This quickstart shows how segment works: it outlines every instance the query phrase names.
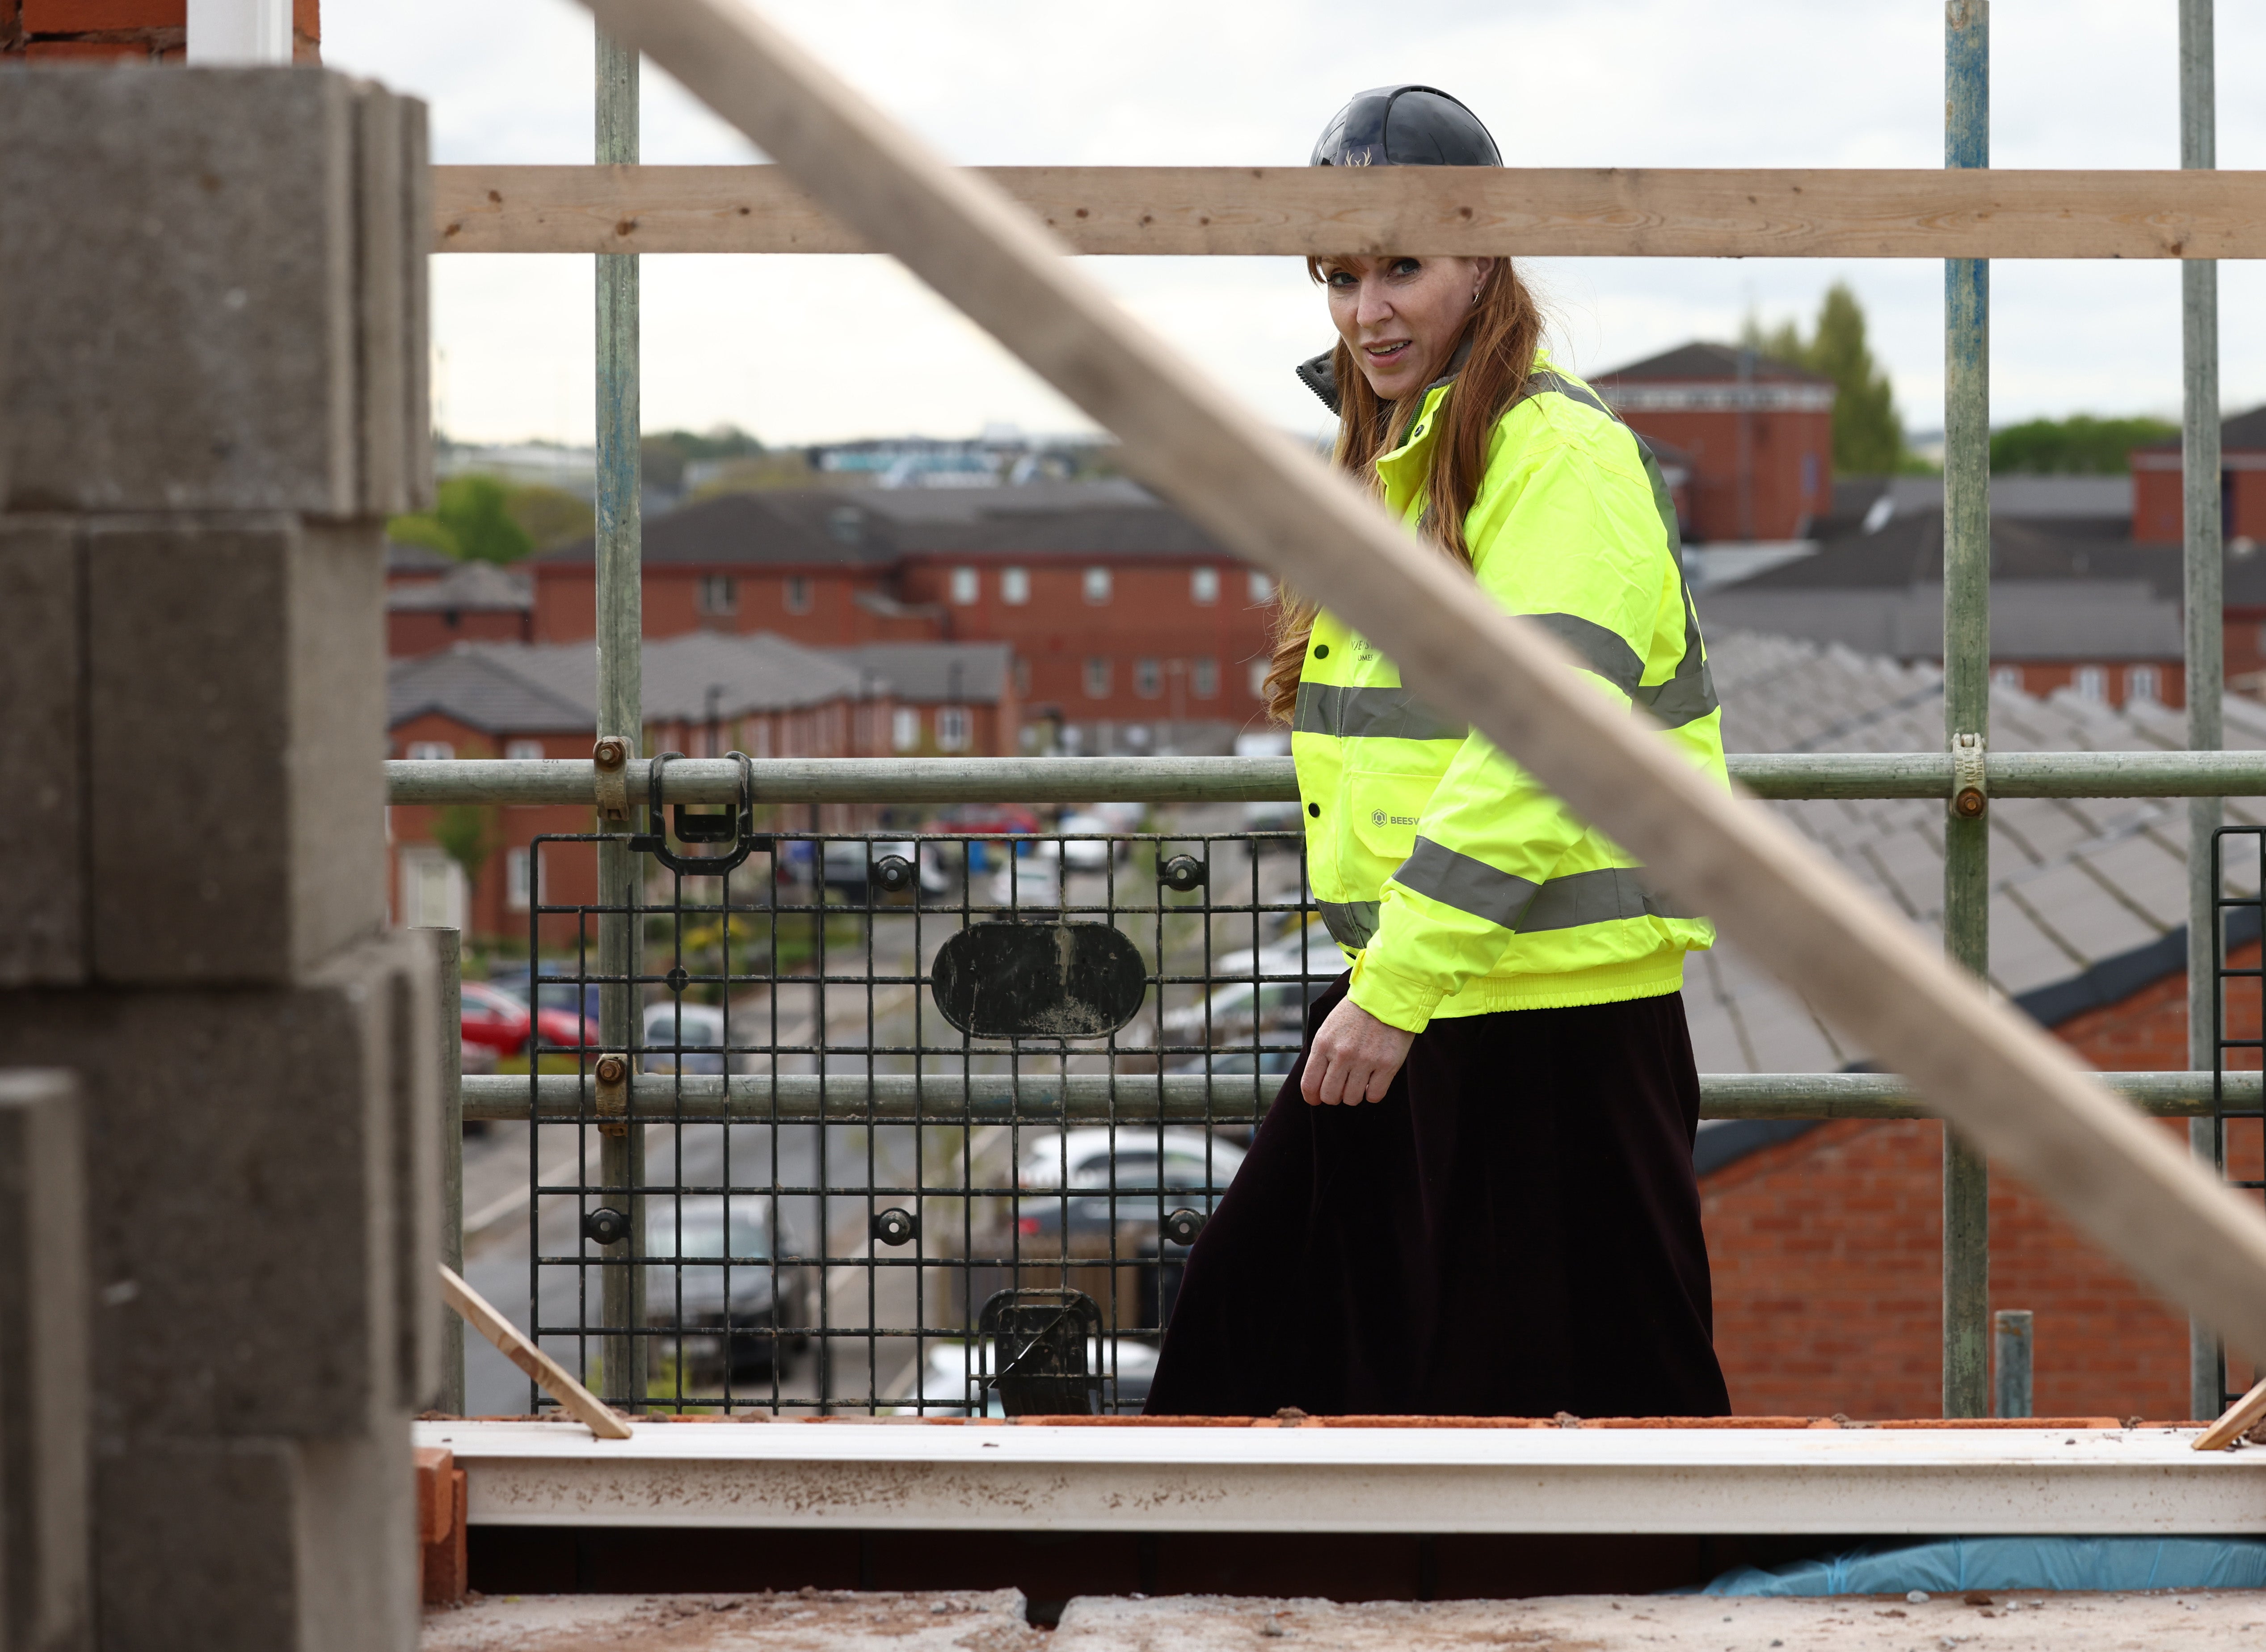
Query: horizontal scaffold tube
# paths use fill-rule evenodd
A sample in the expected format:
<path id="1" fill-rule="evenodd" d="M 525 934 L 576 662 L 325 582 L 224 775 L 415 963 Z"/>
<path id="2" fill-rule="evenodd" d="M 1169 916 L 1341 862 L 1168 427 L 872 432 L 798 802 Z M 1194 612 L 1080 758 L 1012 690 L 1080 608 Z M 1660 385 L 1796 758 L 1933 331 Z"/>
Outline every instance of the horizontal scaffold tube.
<path id="1" fill-rule="evenodd" d="M 834 1074 L 708 1076 L 640 1075 L 632 1081 L 631 1111 L 653 1122 L 819 1123 L 1098 1121 L 1236 1121 L 1250 1119 L 1271 1100 L 1282 1079 L 1235 1074 L 1107 1075 Z M 1710 1119 L 1810 1120 L 1927 1117 L 1907 1082 L 1897 1076 L 1868 1073 L 1701 1074 L 1701 1117 Z M 2208 1071 L 2102 1074 L 2102 1083 L 2145 1113 L 2160 1116 L 2210 1115 L 2213 1078 Z M 462 1079 L 464 1119 L 526 1122 L 530 1088 L 525 1077 L 479 1075 Z M 596 1122 L 596 1090 L 574 1075 L 544 1075 L 534 1080 L 537 1118 L 550 1122 Z M 2234 1109 L 2256 1109 L 2266 1094 L 2259 1073 L 2227 1074 L 2223 1102 Z"/>
<path id="2" fill-rule="evenodd" d="M 1289 757 L 1159 757 L 773 759 L 754 764 L 757 800 L 775 803 L 883 803 L 1144 801 L 1156 803 L 1292 800 L 1298 793 Z M 1986 763 L 1989 792 L 2007 797 L 2266 796 L 2266 750 L 1996 753 Z M 1730 755 L 1730 774 L 1756 796 L 1775 800 L 1948 797 L 1953 785 L 1948 753 Z M 593 767 L 587 760 L 472 760 L 387 762 L 389 800 L 395 804 L 595 805 Z M 669 802 L 720 803 L 736 799 L 740 770 L 729 759 L 683 759 L 667 765 L 662 796 Z M 632 800 L 647 796 L 647 763 L 630 763 L 626 786 Z"/>

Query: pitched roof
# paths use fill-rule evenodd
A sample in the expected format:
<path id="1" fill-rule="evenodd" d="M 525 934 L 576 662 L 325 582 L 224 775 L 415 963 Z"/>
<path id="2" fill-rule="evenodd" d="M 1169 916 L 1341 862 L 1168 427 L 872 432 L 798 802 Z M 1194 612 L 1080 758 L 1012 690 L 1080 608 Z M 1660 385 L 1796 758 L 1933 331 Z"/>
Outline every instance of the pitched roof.
<path id="1" fill-rule="evenodd" d="M 1641 382 L 1741 380 L 1743 356 L 1748 366 L 1743 376 L 1753 382 L 1802 382 L 1826 384 L 1833 383 L 1829 377 L 1755 352 L 1723 345 L 1696 341 L 1591 377 L 1593 384 Z"/>
<path id="2" fill-rule="evenodd" d="M 896 699 L 908 702 L 990 704 L 1004 698 L 1013 649 L 1006 643 L 910 642 L 871 644 L 825 651 L 837 659 L 886 683 Z"/>
<path id="3" fill-rule="evenodd" d="M 2266 406 L 2261 406 L 2243 413 L 2222 419 L 2220 435 L 2222 451 L 2238 450 L 2266 450 Z M 2182 447 L 2182 438 L 2175 436 L 2143 445 L 2143 450 L 2177 450 Z"/>
<path id="4" fill-rule="evenodd" d="M 1136 485 L 1121 479 L 969 489 L 800 489 L 717 495 L 646 522 L 642 552 L 646 564 L 881 568 L 912 555 L 1132 556 L 1193 554 L 1227 557 L 1191 523 Z M 595 542 L 586 537 L 535 559 L 545 566 L 591 564 Z"/>
<path id="5" fill-rule="evenodd" d="M 430 575 L 439 575 L 459 566 L 456 559 L 429 546 L 398 542 L 388 537 L 384 542 L 384 570 L 388 577 Z"/>
<path id="6" fill-rule="evenodd" d="M 1990 611 L 1991 656 L 1996 661 L 2176 661 L 2183 648 L 2180 602 L 2156 595 L 2146 581 L 2100 579 L 2011 580 L 1993 582 Z M 1704 625 L 1763 632 L 1901 660 L 1935 659 L 1941 654 L 1944 596 L 1940 580 L 1881 589 L 1860 586 L 1766 587 L 1758 579 L 1699 593 L 1693 597 Z"/>
<path id="7" fill-rule="evenodd" d="M 596 725 L 596 664 L 595 649 L 588 643 L 540 645 L 465 641 L 443 653 L 395 662 L 389 671 L 389 727 L 433 711 L 491 734 L 592 730 Z M 709 691 L 719 690 L 714 714 L 727 719 L 757 712 L 792 710 L 859 696 L 867 685 L 853 665 L 767 632 L 744 636 L 698 632 L 646 642 L 642 653 L 643 712 L 647 720 L 700 721 L 710 714 Z"/>
<path id="8" fill-rule="evenodd" d="M 531 610 L 534 604 L 531 576 L 524 572 L 514 572 L 486 561 L 450 562 L 447 571 L 437 579 L 392 587 L 387 593 L 386 606 L 391 610 L 509 611 Z"/>
<path id="9" fill-rule="evenodd" d="M 2120 998 L 2184 967 L 2186 807 L 2182 799 L 1999 799 L 1992 803 L 1990 980 L 2045 1026 Z M 1734 751 L 1901 751 L 1941 749 L 1941 677 L 1936 670 L 1783 638 L 1733 632 L 1711 638 L 1714 675 L 1724 707 L 1725 746 Z M 1688 960 L 1685 998 L 1701 1071 L 1831 1071 L 1868 1061 L 1873 1052 L 1823 1020 L 1800 993 L 1777 982 L 1728 940 Z M 1943 804 L 1934 800 L 1853 800 L 1765 803 L 1845 871 L 1932 936 L 1941 932 Z M 2182 749 L 2182 715 L 2145 702 L 2117 712 L 2061 691 L 2043 700 L 1994 686 L 1990 739 L 1993 751 Z M 2232 695 L 2226 701 L 2226 746 L 2266 750 L 2266 709 Z M 1739 1142 L 1761 1145 L 1761 1134 L 1741 1122 L 1702 1125 L 1702 1169 L 1725 1162 Z M 2266 824 L 2266 800 L 2227 799 L 2229 824 Z M 2228 865 L 2236 887 L 2257 888 L 2255 857 L 2235 853 Z"/>

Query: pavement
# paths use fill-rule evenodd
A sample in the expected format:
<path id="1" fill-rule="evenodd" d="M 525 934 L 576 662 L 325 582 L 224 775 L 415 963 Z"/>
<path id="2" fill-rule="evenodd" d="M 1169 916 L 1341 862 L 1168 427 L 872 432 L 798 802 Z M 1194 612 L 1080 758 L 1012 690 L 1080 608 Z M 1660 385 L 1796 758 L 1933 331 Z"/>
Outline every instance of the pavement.
<path id="1" fill-rule="evenodd" d="M 1019 1592 L 849 1593 L 807 1590 L 794 1594 L 489 1597 L 426 1615 L 421 1652 L 917 1652 L 946 1648 L 980 1652 L 1249 1652 L 1285 1641 L 1341 1652 L 1417 1652 L 1500 1647 L 1548 1652 L 2189 1652 L 2266 1645 L 2266 1593 L 2226 1590 L 2122 1595 L 1980 1592 L 1930 1598 L 1855 1597 L 1804 1599 L 1574 1596 L 1504 1601 L 1334 1603 L 1322 1600 L 1210 1597 L 1081 1597 L 1066 1603 L 1053 1630 L 1031 1626 Z"/>

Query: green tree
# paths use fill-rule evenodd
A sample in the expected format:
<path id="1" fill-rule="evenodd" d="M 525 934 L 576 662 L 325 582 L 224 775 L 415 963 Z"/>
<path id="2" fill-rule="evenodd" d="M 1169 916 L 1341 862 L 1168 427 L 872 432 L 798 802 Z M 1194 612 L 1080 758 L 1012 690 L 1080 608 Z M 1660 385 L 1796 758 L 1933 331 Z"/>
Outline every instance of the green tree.
<path id="1" fill-rule="evenodd" d="M 442 807 L 435 816 L 433 830 L 434 842 L 462 869 L 468 888 L 477 887 L 482 872 L 500 844 L 495 812 L 492 806 L 457 804 Z"/>
<path id="2" fill-rule="evenodd" d="M 461 559 L 509 563 L 528 556 L 535 547 L 528 530 L 515 520 L 509 508 L 511 492 L 502 481 L 486 475 L 467 474 L 450 478 L 440 484 L 435 510 L 390 519 L 387 532 L 397 543 L 425 545 Z"/>
<path id="3" fill-rule="evenodd" d="M 2062 420 L 2038 419 L 1992 431 L 1990 445 L 1991 471 L 2001 474 L 2121 474 L 2129 470 L 2129 456 L 2134 448 L 2179 435 L 2178 425 L 2151 417 L 2100 418 L 2080 414 Z"/>
<path id="4" fill-rule="evenodd" d="M 1825 294 L 1813 333 L 1805 340 L 1791 320 L 1766 332 L 1751 315 L 1743 327 L 1741 343 L 1765 355 L 1822 375 L 1834 381 L 1837 391 L 1832 425 L 1833 464 L 1838 475 L 1881 475 L 1902 469 L 1906 458 L 1903 430 L 1888 376 L 1869 353 L 1864 312 L 1848 284 L 1837 281 Z"/>
<path id="5" fill-rule="evenodd" d="M 508 491 L 507 508 L 512 520 L 527 534 L 536 552 L 546 551 L 591 535 L 595 529 L 595 513 L 590 502 L 557 487 L 537 484 L 515 486 Z"/>

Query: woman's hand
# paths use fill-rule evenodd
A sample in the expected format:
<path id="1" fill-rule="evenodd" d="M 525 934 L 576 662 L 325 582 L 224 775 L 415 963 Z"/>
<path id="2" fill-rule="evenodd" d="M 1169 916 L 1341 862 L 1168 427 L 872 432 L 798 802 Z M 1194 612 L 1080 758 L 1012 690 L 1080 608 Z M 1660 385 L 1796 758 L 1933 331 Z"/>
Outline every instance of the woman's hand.
<path id="1" fill-rule="evenodd" d="M 1310 1105 L 1354 1105 L 1382 1100 L 1413 1043 L 1414 1034 L 1379 1020 L 1348 998 L 1334 1007 L 1316 1036 L 1307 1056 L 1301 1093 Z"/>

